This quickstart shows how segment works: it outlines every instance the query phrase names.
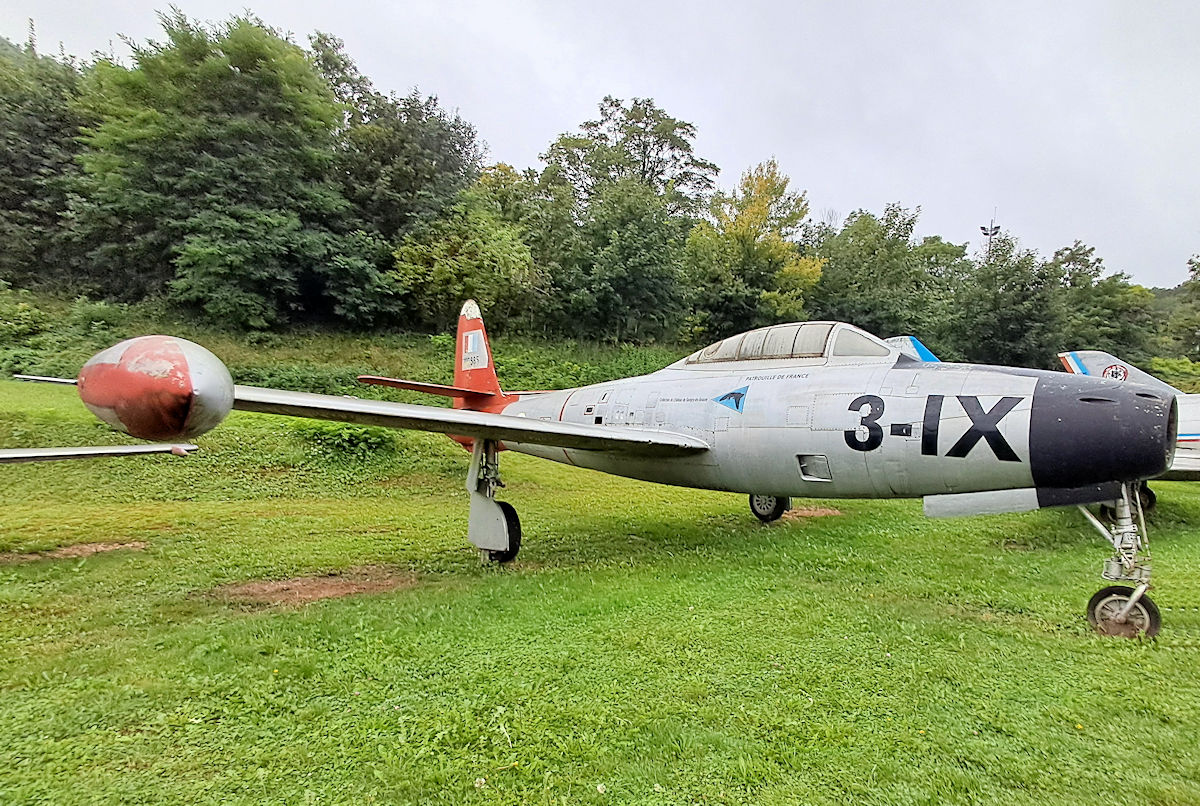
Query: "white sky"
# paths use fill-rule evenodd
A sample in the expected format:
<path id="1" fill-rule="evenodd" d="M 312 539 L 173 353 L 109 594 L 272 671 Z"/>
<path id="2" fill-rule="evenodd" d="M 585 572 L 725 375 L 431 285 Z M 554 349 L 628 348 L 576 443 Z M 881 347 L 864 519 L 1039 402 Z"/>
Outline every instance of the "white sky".
<path id="1" fill-rule="evenodd" d="M 1109 269 L 1125 271 L 1145 285 L 1173 286 L 1187 278 L 1187 257 L 1200 252 L 1200 84 L 1200 4 L 1189 2 L 882 2 L 628 2 L 366 2 L 177 0 L 182 12 L 195 19 L 220 20 L 248 9 L 301 43 L 316 28 L 335 34 L 378 88 L 403 93 L 415 86 L 472 122 L 489 146 L 489 159 L 527 168 L 556 136 L 593 116 L 603 95 L 651 97 L 670 114 L 698 125 L 697 153 L 721 165 L 724 187 L 754 163 L 775 156 L 796 187 L 807 190 L 814 217 L 864 208 L 879 213 L 888 201 L 922 209 L 920 232 L 980 247 L 979 226 L 993 218 L 1025 245 L 1046 255 L 1078 238 L 1095 247 Z M 0 0 L 0 34 L 21 43 L 33 17 L 41 51 L 86 55 L 99 49 L 124 54 L 119 34 L 141 40 L 158 37 L 157 3 L 135 0 L 100 4 L 65 0 Z"/>

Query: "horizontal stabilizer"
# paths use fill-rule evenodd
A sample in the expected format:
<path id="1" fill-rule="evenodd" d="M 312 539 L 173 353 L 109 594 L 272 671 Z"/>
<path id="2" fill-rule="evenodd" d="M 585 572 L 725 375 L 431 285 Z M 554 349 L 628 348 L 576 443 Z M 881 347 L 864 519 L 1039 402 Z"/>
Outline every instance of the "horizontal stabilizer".
<path id="1" fill-rule="evenodd" d="M 488 391 L 479 391 L 458 387 L 439 384 L 420 382 L 370 375 L 360 375 L 356 379 L 364 384 L 384 386 L 452 398 L 483 397 L 494 397 L 495 393 Z"/>
<path id="2" fill-rule="evenodd" d="M 561 448 L 606 451 L 634 456 L 655 457 L 688 455 L 709 450 L 708 444 L 697 438 L 677 433 L 622 427 L 567 423 L 460 409 L 454 409 L 236 385 L 234 408 L 240 410 L 345 422 L 401 429 L 419 430 L 480 439 L 554 446 Z"/>
<path id="3" fill-rule="evenodd" d="M 1076 488 L 1031 488 L 924 496 L 924 512 L 926 516 L 938 518 L 1023 512 L 1046 507 L 1068 506 L 1111 501 L 1120 496 L 1120 484 L 1115 482 Z"/>
<path id="4" fill-rule="evenodd" d="M 0 449 L 0 464 L 47 461 L 115 456 L 123 456 L 162 453 L 169 453 L 177 455 L 185 455 L 198 449 L 195 444 L 163 444 L 50 448 Z"/>

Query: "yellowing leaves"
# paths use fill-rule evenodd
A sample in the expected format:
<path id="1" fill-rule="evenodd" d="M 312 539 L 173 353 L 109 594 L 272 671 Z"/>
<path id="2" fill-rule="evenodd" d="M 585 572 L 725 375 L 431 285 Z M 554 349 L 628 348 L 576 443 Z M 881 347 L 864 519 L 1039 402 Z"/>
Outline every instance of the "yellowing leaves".
<path id="1" fill-rule="evenodd" d="M 718 194 L 713 201 L 712 212 L 717 228 L 729 237 L 745 242 L 755 242 L 774 237 L 781 241 L 792 235 L 808 213 L 808 203 L 804 193 L 788 192 L 789 178 L 781 173 L 775 159 L 770 159 L 744 172 L 737 188 L 730 195 Z"/>
<path id="2" fill-rule="evenodd" d="M 773 321 L 801 319 L 804 315 L 804 299 L 821 277 L 824 259 L 802 256 L 796 244 L 790 240 L 808 214 L 808 204 L 804 192 L 789 192 L 789 178 L 781 173 L 775 160 L 768 160 L 744 172 L 737 187 L 731 194 L 717 194 L 710 208 L 712 221 L 699 224 L 690 233 L 687 246 L 689 260 L 708 283 L 721 286 L 729 300 L 718 302 L 717 307 L 725 307 L 724 303 L 744 309 L 750 299 L 753 308 L 752 321 L 739 320 L 739 326 L 768 324 Z M 726 329 L 717 322 L 717 330 Z"/>

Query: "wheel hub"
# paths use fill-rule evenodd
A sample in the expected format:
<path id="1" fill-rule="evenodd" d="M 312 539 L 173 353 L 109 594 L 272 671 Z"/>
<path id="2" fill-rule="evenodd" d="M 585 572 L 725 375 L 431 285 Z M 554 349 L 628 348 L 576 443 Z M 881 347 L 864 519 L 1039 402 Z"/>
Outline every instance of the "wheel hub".
<path id="1" fill-rule="evenodd" d="M 776 498 L 772 496 L 756 495 L 752 497 L 752 506 L 756 513 L 765 516 L 769 516 L 773 511 L 776 505 Z"/>
<path id="2" fill-rule="evenodd" d="M 1102 634 L 1123 637 L 1134 637 L 1147 631 L 1151 624 L 1151 619 L 1145 607 L 1140 601 L 1133 606 L 1123 622 L 1116 619 L 1129 601 L 1129 597 L 1115 595 L 1107 597 L 1096 606 L 1096 630 Z"/>

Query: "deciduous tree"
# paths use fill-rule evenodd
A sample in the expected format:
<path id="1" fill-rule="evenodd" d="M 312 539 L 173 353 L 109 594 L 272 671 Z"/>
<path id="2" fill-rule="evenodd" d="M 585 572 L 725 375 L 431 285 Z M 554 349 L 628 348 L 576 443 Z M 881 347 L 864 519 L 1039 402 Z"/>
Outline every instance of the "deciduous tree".
<path id="1" fill-rule="evenodd" d="M 710 207 L 712 220 L 699 223 L 690 233 L 687 244 L 687 263 L 696 291 L 698 321 L 703 323 L 709 337 L 720 337 L 743 329 L 783 320 L 797 320 L 804 316 L 804 299 L 820 277 L 823 258 L 802 255 L 792 238 L 807 215 L 808 205 L 804 193 L 788 191 L 789 180 L 771 159 L 743 173 L 738 187 L 729 194 L 717 194 Z"/>
<path id="2" fill-rule="evenodd" d="M 297 318 L 335 318 L 354 323 L 368 323 L 388 307 L 386 284 L 375 268 L 381 245 L 353 232 L 349 206 L 330 176 L 334 133 L 341 119 L 338 104 L 303 50 L 250 18 L 237 18 L 213 27 L 199 25 L 175 11 L 161 17 L 166 40 L 133 46 L 133 68 L 102 60 L 87 75 L 83 103 L 99 122 L 86 132 L 82 161 L 86 172 L 73 211 L 76 234 L 87 250 L 86 270 L 109 294 L 129 299 L 166 292 L 176 301 L 196 307 L 227 324 L 262 327 Z"/>
<path id="3" fill-rule="evenodd" d="M 813 293 L 810 309 L 817 318 L 849 321 L 883 337 L 906 334 L 918 336 L 936 350 L 950 353 L 947 324 L 954 306 L 954 289 L 959 285 L 957 281 L 966 270 L 965 246 L 950 244 L 935 236 L 918 240 L 913 236 L 920 210 L 909 210 L 891 203 L 880 217 L 865 211 L 854 212 L 839 231 L 823 225 L 813 227 L 806 239 L 806 252 L 825 259 L 821 279 Z"/>
<path id="4" fill-rule="evenodd" d="M 695 212 L 702 208 L 707 195 L 713 188 L 718 169 L 714 163 L 699 157 L 694 153 L 695 125 L 669 115 L 649 98 L 634 98 L 628 103 L 607 95 L 599 105 L 600 118 L 584 122 L 579 133 L 560 135 L 541 158 L 547 163 L 546 174 L 549 180 L 569 185 L 584 205 L 601 186 L 628 178 L 665 197 L 670 212 Z"/>
<path id="5" fill-rule="evenodd" d="M 1153 313 L 1153 295 L 1143 287 L 1131 284 L 1124 273 L 1105 274 L 1102 258 L 1096 256 L 1094 248 L 1075 240 L 1071 246 L 1058 249 L 1051 259 L 1052 269 L 1061 276 L 1064 288 L 1065 336 L 1071 342 L 1065 346 L 1103 350 L 1135 362 L 1144 362 L 1152 356 L 1157 346 L 1157 328 Z"/>
<path id="6" fill-rule="evenodd" d="M 967 359 L 983 363 L 1036 367 L 1053 367 L 1057 353 L 1063 349 L 1065 313 L 1062 291 L 1062 272 L 1054 263 L 1042 261 L 1032 250 L 1022 249 L 1010 235 L 1004 233 L 994 239 L 988 252 L 980 257 L 966 278 L 956 299 L 958 311 L 954 321 L 957 343 Z"/>
<path id="7" fill-rule="evenodd" d="M 25 285 L 56 285 L 65 281 L 61 215 L 66 211 L 70 179 L 79 171 L 74 161 L 79 149 L 76 139 L 85 120 L 73 103 L 78 91 L 80 75 L 73 63 L 37 54 L 32 41 L 22 48 L 0 37 L 0 244 L 0 279 Z"/>
<path id="8" fill-rule="evenodd" d="M 671 214 L 663 197 L 636 179 L 625 179 L 604 187 L 589 206 L 580 237 L 588 246 L 588 253 L 558 279 L 565 317 L 564 329 L 578 336 L 596 335 L 616 341 L 648 341 L 671 335 L 681 316 L 684 294 L 680 264 L 687 222 Z"/>
<path id="9" fill-rule="evenodd" d="M 462 300 L 473 298 L 487 311 L 489 326 L 498 333 L 518 323 L 527 324 L 527 316 L 545 290 L 545 278 L 534 266 L 529 248 L 518 225 L 504 221 L 484 194 L 469 192 L 443 216 L 428 223 L 417 232 L 405 237 L 396 250 L 392 277 L 402 297 L 408 324 L 426 330 L 452 329 Z"/>
<path id="10" fill-rule="evenodd" d="M 337 137 L 335 174 L 345 196 L 353 206 L 355 214 L 367 228 L 393 243 L 456 202 L 459 193 L 471 185 L 479 175 L 482 149 L 473 126 L 459 116 L 443 110 L 435 96 L 422 97 L 416 89 L 403 98 L 379 93 L 345 52 L 341 39 L 319 32 L 310 38 L 312 59 L 344 107 L 344 118 Z"/>

